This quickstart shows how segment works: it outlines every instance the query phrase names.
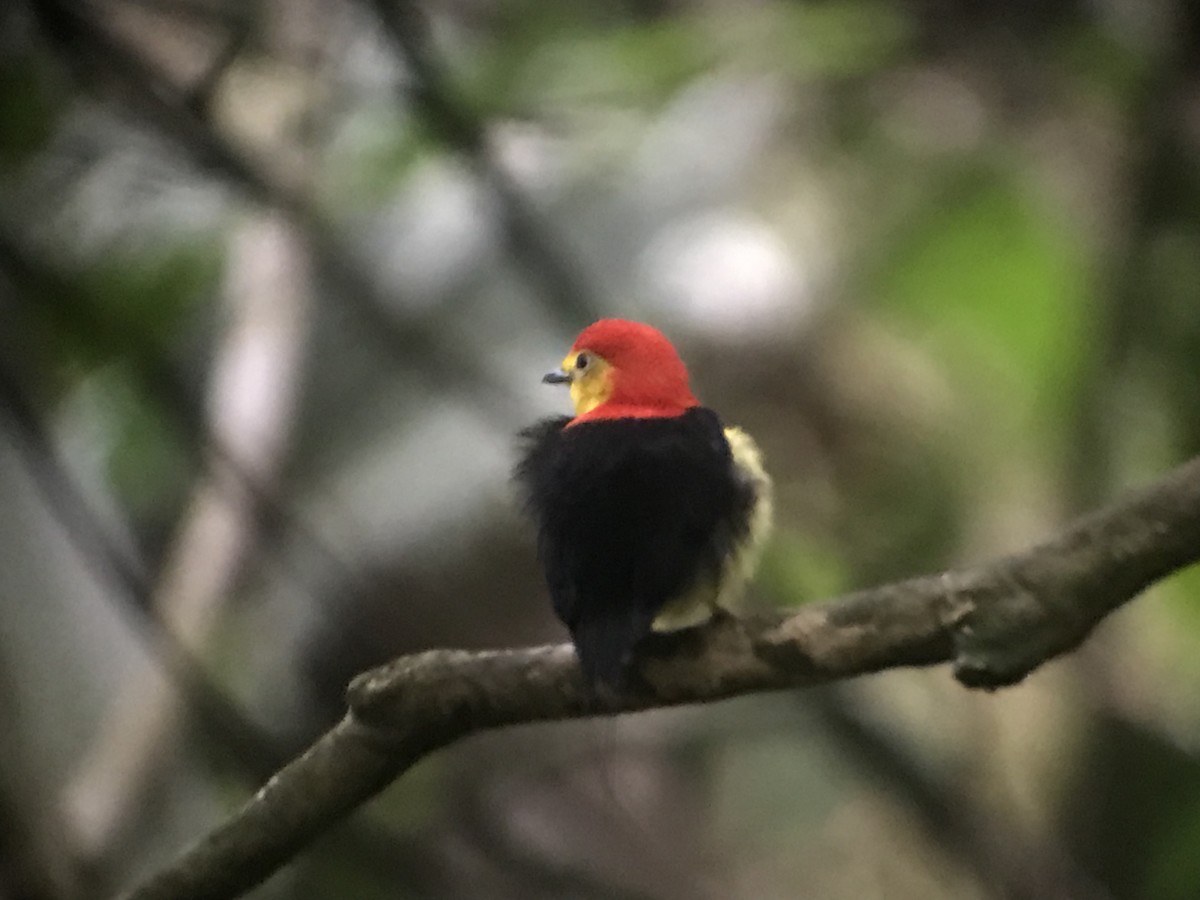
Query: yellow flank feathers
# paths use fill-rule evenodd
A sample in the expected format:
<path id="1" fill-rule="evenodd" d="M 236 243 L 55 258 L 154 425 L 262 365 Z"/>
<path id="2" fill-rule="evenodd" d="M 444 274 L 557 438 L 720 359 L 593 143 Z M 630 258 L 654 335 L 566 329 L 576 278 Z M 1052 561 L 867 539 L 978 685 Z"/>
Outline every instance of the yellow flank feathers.
<path id="1" fill-rule="evenodd" d="M 741 608 L 746 584 L 756 569 L 773 523 L 773 484 L 763 465 L 761 452 L 752 437 L 740 428 L 728 427 L 723 430 L 739 476 L 753 486 L 756 498 L 745 537 L 724 562 L 716 583 L 707 579 L 693 586 L 687 593 L 667 603 L 652 622 L 651 629 L 657 632 L 669 632 L 697 626 L 709 620 L 717 608 L 736 614 Z"/>

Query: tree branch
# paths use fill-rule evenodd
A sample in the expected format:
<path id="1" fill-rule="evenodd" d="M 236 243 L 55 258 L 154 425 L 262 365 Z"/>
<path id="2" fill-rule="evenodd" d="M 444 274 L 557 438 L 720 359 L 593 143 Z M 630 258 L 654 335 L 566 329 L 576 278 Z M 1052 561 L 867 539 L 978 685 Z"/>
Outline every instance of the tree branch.
<path id="1" fill-rule="evenodd" d="M 752 692 L 803 687 L 897 667 L 952 663 L 956 677 L 966 686 L 992 688 L 1013 684 L 1051 658 L 1075 648 L 1105 616 L 1158 579 L 1200 559 L 1200 457 L 1144 489 L 1075 522 L 1030 550 L 978 565 L 865 590 L 767 622 L 723 618 L 702 629 L 653 642 L 639 669 L 639 688 L 626 693 L 593 695 L 586 689 L 569 645 L 486 652 L 435 650 L 401 658 L 359 676 L 349 685 L 349 714 L 300 757 L 276 774 L 245 806 L 176 861 L 125 895 L 130 900 L 232 897 L 265 879 L 310 841 L 426 755 L 466 735 L 489 728 L 719 700 Z"/>
<path id="2" fill-rule="evenodd" d="M 479 178 L 496 199 L 502 228 L 511 256 L 532 287 L 546 301 L 547 309 L 572 330 L 599 318 L 603 308 L 577 264 L 560 246 L 554 233 L 527 198 L 516 181 L 494 157 L 489 147 L 487 124 L 453 88 L 449 72 L 436 52 L 429 27 L 428 15 L 415 0 L 368 0 L 412 79 L 408 91 L 414 107 L 436 137 L 467 160 Z"/>

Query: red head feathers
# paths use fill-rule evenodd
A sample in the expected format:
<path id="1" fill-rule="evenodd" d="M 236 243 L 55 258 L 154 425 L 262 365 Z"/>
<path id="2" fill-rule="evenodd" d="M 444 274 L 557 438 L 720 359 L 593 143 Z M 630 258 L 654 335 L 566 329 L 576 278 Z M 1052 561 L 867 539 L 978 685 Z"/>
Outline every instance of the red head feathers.
<path id="1" fill-rule="evenodd" d="M 627 417 L 668 417 L 677 415 L 700 404 L 690 390 L 687 370 L 674 347 L 660 331 L 646 324 L 620 319 L 602 319 L 587 327 L 577 338 L 572 347 L 572 355 L 590 354 L 598 358 L 594 371 L 582 370 L 574 374 L 572 395 L 576 400 L 578 414 L 574 422 Z M 580 404 L 579 396 L 591 401 Z"/>

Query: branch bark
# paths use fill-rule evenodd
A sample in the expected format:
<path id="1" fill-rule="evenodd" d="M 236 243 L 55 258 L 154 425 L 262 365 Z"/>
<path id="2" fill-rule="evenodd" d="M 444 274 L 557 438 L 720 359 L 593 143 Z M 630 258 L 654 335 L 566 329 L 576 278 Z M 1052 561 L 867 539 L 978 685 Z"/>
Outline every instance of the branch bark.
<path id="1" fill-rule="evenodd" d="M 1153 582 L 1200 559 L 1200 457 L 1144 489 L 1068 525 L 1061 532 L 1023 552 L 977 565 L 861 591 L 769 621 L 723 618 L 702 629 L 653 642 L 639 668 L 639 687 L 626 693 L 593 695 L 585 688 L 570 645 L 483 652 L 436 650 L 404 657 L 356 677 L 348 689 L 348 715 L 297 759 L 275 775 L 245 806 L 170 865 L 124 895 L 129 900 L 232 897 L 261 882 L 318 835 L 431 752 L 476 731 L 508 725 L 610 714 L 724 699 L 753 692 L 804 687 L 897 667 L 951 663 L 956 677 L 967 687 L 995 688 L 1015 683 L 1045 662 L 1078 646 L 1102 619 Z"/>
<path id="2" fill-rule="evenodd" d="M 538 212 L 517 182 L 495 157 L 489 145 L 488 125 L 453 88 L 449 72 L 434 47 L 426 10 L 410 0 L 367 0 L 411 77 L 408 92 L 414 107 L 436 137 L 467 160 L 479 179 L 493 194 L 510 254 L 534 290 L 546 303 L 547 309 L 572 331 L 598 318 L 603 307 L 575 261 L 561 248 L 553 230 Z"/>

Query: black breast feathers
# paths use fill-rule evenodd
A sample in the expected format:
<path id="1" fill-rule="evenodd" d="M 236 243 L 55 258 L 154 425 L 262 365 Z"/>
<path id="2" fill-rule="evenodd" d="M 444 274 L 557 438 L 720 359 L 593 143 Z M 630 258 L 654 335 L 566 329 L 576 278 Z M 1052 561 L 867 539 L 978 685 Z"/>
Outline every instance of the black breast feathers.
<path id="1" fill-rule="evenodd" d="M 698 406 L 677 417 L 594 420 L 567 427 L 568 417 L 543 420 L 522 433 L 528 447 L 515 472 L 537 526 L 538 552 L 556 613 L 569 630 L 587 680 L 618 686 L 637 643 L 648 634 L 657 612 L 703 580 L 717 585 L 723 567 L 747 532 L 755 498 L 753 488 L 738 476 L 720 420 L 712 410 Z"/>

